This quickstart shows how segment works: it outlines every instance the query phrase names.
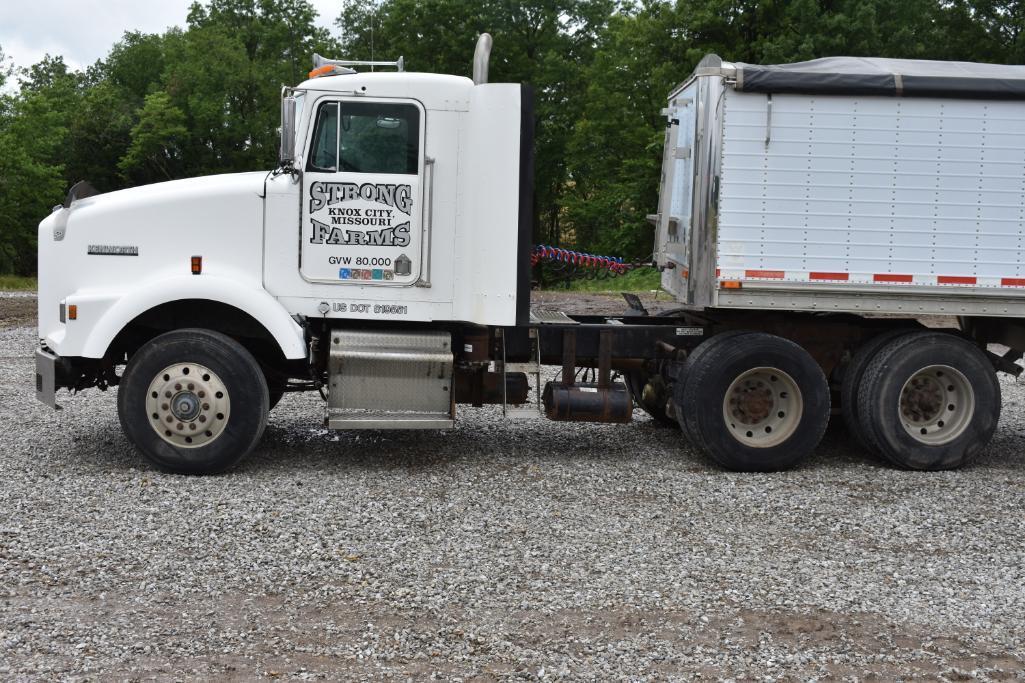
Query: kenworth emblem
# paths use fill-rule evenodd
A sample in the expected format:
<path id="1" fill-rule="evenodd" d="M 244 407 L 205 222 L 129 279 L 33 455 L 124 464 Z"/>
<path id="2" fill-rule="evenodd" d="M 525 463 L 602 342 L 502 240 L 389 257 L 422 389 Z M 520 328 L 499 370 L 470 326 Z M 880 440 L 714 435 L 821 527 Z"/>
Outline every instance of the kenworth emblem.
<path id="1" fill-rule="evenodd" d="M 139 246 L 125 245 L 88 245 L 87 250 L 87 255 L 107 255 L 130 256 L 139 256 Z"/>

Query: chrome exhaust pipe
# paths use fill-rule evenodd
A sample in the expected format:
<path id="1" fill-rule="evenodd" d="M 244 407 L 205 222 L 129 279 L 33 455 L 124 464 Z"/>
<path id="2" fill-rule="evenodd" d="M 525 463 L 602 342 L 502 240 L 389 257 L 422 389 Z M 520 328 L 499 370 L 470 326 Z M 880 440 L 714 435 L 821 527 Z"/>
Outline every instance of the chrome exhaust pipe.
<path id="1" fill-rule="evenodd" d="M 479 38 L 476 45 L 473 61 L 472 78 L 475 85 L 485 84 L 488 82 L 489 58 L 493 40 L 489 33 L 482 33 Z"/>

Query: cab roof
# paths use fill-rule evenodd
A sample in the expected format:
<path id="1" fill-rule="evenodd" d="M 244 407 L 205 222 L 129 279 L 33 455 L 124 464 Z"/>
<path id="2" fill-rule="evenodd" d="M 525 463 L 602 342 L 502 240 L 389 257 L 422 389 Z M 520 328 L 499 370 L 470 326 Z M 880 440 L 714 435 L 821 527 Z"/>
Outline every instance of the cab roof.
<path id="1" fill-rule="evenodd" d="M 393 97 L 407 97 L 420 100 L 426 104 L 430 101 L 467 100 L 470 91 L 474 86 L 473 81 L 467 77 L 440 74 L 413 72 L 377 72 L 347 73 L 309 78 L 295 88 L 301 90 L 346 93 L 357 93 L 368 96 Z"/>

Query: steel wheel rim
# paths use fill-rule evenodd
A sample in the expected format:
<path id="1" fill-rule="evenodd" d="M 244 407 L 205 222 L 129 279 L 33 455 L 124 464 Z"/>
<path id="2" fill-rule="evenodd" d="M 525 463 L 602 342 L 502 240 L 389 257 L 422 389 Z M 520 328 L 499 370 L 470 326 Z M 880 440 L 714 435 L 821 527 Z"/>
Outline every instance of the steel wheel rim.
<path id="1" fill-rule="evenodd" d="M 196 448 L 210 444 L 224 432 L 230 413 L 230 398 L 226 386 L 216 373 L 204 366 L 193 363 L 177 363 L 166 368 L 155 376 L 148 388 L 146 398 L 146 409 L 150 424 L 162 440 L 178 448 Z"/>
<path id="2" fill-rule="evenodd" d="M 723 399 L 722 415 L 729 432 L 735 439 L 746 446 L 757 448 L 771 448 L 787 440 L 796 430 L 803 414 L 803 397 L 797 384 L 790 375 L 776 368 L 766 367 L 757 367 L 742 373 L 729 386 Z"/>
<path id="3" fill-rule="evenodd" d="M 936 446 L 948 443 L 956 439 L 967 429 L 973 418 L 975 406 L 974 390 L 964 374 L 951 366 L 943 365 L 930 365 L 916 372 L 902 386 L 897 410 L 900 422 L 906 433 L 920 443 Z"/>

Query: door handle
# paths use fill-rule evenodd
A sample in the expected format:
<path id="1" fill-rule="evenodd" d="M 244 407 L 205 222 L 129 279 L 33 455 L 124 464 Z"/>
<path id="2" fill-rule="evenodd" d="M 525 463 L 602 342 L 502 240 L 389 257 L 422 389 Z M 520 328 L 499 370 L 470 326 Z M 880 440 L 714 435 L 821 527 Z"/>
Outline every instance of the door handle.
<path id="1" fill-rule="evenodd" d="M 415 284 L 418 287 L 431 288 L 431 257 L 432 247 L 431 243 L 433 202 L 433 191 L 435 171 L 435 158 L 427 156 L 425 160 L 425 174 L 427 178 L 427 188 L 425 194 L 426 199 L 422 214 L 422 253 L 424 257 L 424 264 L 420 277 Z"/>

